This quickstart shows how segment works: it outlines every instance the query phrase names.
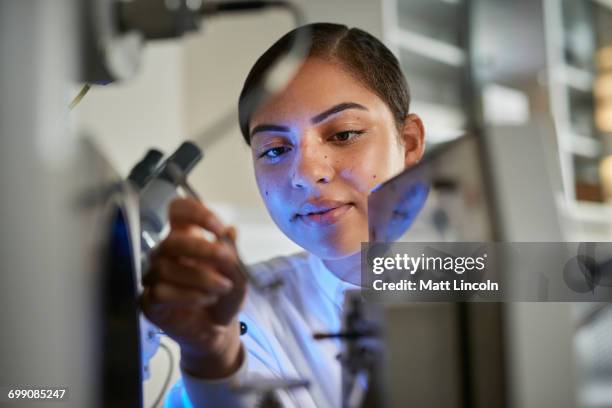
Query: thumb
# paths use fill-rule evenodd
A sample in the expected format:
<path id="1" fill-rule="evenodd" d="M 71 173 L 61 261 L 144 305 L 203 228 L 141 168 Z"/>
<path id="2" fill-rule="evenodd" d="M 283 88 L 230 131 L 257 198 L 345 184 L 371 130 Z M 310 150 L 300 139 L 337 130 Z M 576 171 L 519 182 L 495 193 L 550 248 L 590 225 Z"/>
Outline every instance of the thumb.
<path id="1" fill-rule="evenodd" d="M 229 237 L 233 243 L 236 243 L 237 235 L 237 231 L 235 227 L 234 226 L 230 226 L 226 228 L 225 235 Z"/>

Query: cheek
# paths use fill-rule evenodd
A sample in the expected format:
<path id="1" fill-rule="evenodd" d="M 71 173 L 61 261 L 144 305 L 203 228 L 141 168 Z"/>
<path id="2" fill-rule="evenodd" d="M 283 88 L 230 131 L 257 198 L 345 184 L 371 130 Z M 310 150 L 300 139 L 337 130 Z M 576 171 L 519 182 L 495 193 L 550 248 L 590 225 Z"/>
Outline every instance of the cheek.
<path id="1" fill-rule="evenodd" d="M 378 143 L 367 147 L 353 155 L 347 156 L 343 172 L 344 178 L 352 180 L 352 183 L 359 191 L 368 193 L 379 184 L 399 173 L 403 168 L 403 162 L 401 152 L 399 152 L 396 146 L 389 144 L 384 144 Z"/>
<path id="2" fill-rule="evenodd" d="M 255 171 L 256 182 L 261 196 L 268 211 L 274 220 L 283 219 L 280 216 L 286 206 L 283 197 L 283 191 L 282 187 L 284 184 L 279 175 L 274 172 L 266 172 L 256 168 Z"/>
<path id="3" fill-rule="evenodd" d="M 278 185 L 276 178 L 271 174 L 265 172 L 259 171 L 256 167 L 255 174 L 256 182 L 261 196 L 266 203 L 274 197 L 275 190 L 274 189 L 275 184 Z"/>

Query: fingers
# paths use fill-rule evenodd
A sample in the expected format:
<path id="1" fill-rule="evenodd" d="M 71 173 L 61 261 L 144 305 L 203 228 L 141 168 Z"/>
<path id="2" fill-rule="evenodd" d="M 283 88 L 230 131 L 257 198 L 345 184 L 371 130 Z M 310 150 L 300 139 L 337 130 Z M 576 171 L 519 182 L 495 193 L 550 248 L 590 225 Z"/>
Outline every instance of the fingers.
<path id="1" fill-rule="evenodd" d="M 170 224 L 173 229 L 182 228 L 194 225 L 197 225 L 219 236 L 223 235 L 227 229 L 218 217 L 202 203 L 193 198 L 180 198 L 171 202 L 169 209 L 169 218 Z"/>
<path id="2" fill-rule="evenodd" d="M 225 233 L 231 240 L 231 241 L 235 243 L 237 238 L 237 232 L 235 227 L 231 226 L 230 226 L 226 229 Z"/>
<path id="3" fill-rule="evenodd" d="M 211 266 L 205 264 L 190 262 L 190 263 L 175 261 L 165 258 L 160 258 L 155 264 L 153 269 L 148 274 L 154 274 L 157 280 L 184 287 L 192 288 L 200 291 L 205 294 L 222 295 L 228 294 L 233 289 L 233 284 L 231 280 L 223 276 Z"/>
<path id="4" fill-rule="evenodd" d="M 181 287 L 163 282 L 158 283 L 146 289 L 143 295 L 145 307 L 187 307 L 198 306 L 207 307 L 217 302 L 218 296 L 214 294 L 207 294 L 197 290 Z"/>
<path id="5" fill-rule="evenodd" d="M 224 243 L 220 242 L 211 242 L 202 237 L 195 236 L 188 233 L 182 233 L 178 231 L 173 231 L 159 246 L 154 252 L 153 257 L 168 257 L 175 258 L 186 257 L 204 261 L 210 261 L 225 265 L 235 264 L 236 260 L 234 251 Z"/>

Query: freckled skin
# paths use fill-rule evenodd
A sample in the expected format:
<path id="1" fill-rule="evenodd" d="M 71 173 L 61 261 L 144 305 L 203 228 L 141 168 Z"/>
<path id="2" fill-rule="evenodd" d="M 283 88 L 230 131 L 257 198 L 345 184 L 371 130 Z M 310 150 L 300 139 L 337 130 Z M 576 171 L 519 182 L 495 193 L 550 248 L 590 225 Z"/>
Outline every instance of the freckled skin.
<path id="1" fill-rule="evenodd" d="M 265 131 L 254 134 L 251 141 L 256 180 L 264 202 L 273 220 L 286 235 L 300 246 L 323 259 L 335 260 L 344 258 L 359 251 L 361 242 L 368 240 L 367 217 L 367 198 L 370 191 L 381 182 L 393 176 L 420 159 L 423 152 L 422 124 L 416 115 L 410 115 L 417 125 L 406 123 L 413 131 L 399 132 L 391 110 L 381 99 L 338 65 L 316 58 L 309 58 L 286 89 L 258 108 L 251 117 L 250 130 L 261 124 L 272 124 L 290 127 L 290 132 Z M 306 201 L 319 199 L 332 200 L 349 204 L 349 209 L 335 224 L 313 227 L 294 217 Z M 311 118 L 338 104 L 347 102 L 358 103 L 368 110 L 348 109 L 330 116 L 322 122 L 313 125 Z M 417 127 L 421 134 L 412 135 Z M 348 140 L 342 139 L 350 133 Z"/>

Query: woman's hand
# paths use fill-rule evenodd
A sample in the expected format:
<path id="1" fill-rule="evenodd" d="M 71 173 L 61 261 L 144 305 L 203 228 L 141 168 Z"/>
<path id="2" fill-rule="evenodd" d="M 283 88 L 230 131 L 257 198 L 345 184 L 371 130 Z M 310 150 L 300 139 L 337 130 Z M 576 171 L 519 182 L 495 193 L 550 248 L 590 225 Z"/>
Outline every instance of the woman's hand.
<path id="1" fill-rule="evenodd" d="M 220 241 L 219 237 L 228 235 L 235 241 L 235 230 L 224 226 L 215 215 L 196 199 L 187 198 L 174 200 L 170 205 L 169 216 L 171 231 L 151 256 L 150 268 L 143 282 L 145 289 L 141 298 L 142 309 L 149 320 L 160 328 L 181 346 L 182 366 L 189 374 L 205 378 L 220 378 L 233 373 L 240 365 L 243 353 L 239 336 L 239 324 L 236 317 L 244 301 L 246 293 L 246 282 L 237 269 L 237 255 L 231 245 Z M 202 228 L 217 236 L 216 240 L 205 239 Z"/>

